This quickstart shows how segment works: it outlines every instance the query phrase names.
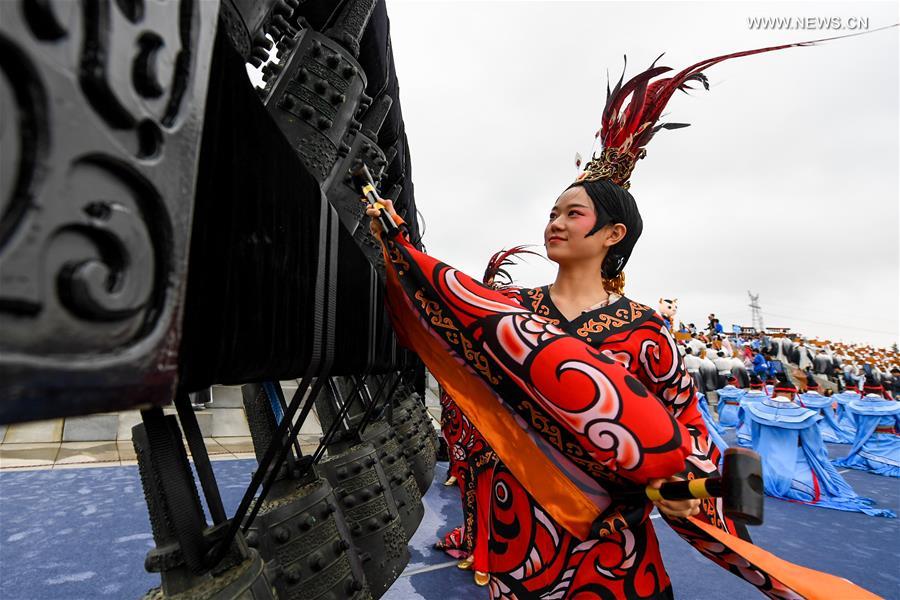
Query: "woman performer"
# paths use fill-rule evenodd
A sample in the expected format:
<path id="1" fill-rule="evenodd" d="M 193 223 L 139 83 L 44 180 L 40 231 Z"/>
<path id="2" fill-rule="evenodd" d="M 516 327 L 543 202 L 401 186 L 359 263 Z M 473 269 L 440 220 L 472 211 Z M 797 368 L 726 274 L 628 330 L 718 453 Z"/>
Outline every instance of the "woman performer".
<path id="1" fill-rule="evenodd" d="M 722 56 L 697 63 L 672 77 L 650 82 L 669 68 L 654 66 L 609 93 L 601 130 L 603 150 L 556 200 L 544 233 L 548 257 L 560 266 L 554 284 L 500 294 L 415 249 L 402 234 L 382 237 L 387 265 L 388 306 L 400 340 L 415 349 L 494 450 L 498 459 L 491 475 L 489 557 L 492 598 L 673 598 L 673 594 L 649 516 L 653 504 L 628 492 L 645 483 L 659 488 L 666 479 L 716 474 L 714 453 L 696 403 L 694 387 L 665 324 L 653 310 L 623 296 L 624 267 L 641 232 L 642 220 L 629 190 L 631 172 L 654 132 L 682 124 L 655 124 L 670 96 L 693 80 L 709 87 L 702 70 L 726 59 L 798 45 L 794 44 Z M 761 559 L 760 551 L 730 534 L 740 533 L 740 526 L 724 518 L 716 501 L 657 502 L 668 523 L 703 554 L 773 597 L 801 597 L 815 577 L 795 577 L 797 567 L 773 574 L 778 563 Z M 379 237 L 381 209 L 367 209 Z M 394 223 L 402 223 L 388 201 L 382 206 Z M 753 548 L 754 563 L 740 551 Z M 832 577 L 828 585 L 851 585 Z"/>
<path id="2" fill-rule="evenodd" d="M 567 332 L 580 337 L 611 358 L 618 361 L 648 388 L 690 432 L 692 452 L 687 473 L 697 476 L 715 476 L 717 457 L 711 460 L 708 433 L 697 408 L 694 387 L 662 318 L 651 309 L 622 295 L 622 270 L 641 231 L 641 219 L 633 198 L 624 188 L 604 180 L 578 182 L 563 193 L 553 207 L 544 234 L 548 258 L 560 265 L 554 284 L 532 289 L 510 290 L 506 293 L 537 314 L 543 315 Z M 608 562 L 612 571 L 628 563 L 635 581 L 618 573 L 601 579 L 620 597 L 673 597 L 649 516 L 654 504 L 648 501 L 619 507 L 619 513 L 639 514 L 639 534 L 632 537 L 621 533 L 596 541 L 592 552 L 578 546 L 578 541 L 546 516 L 527 492 L 499 462 L 476 477 L 477 487 L 489 493 L 474 494 L 475 514 L 490 502 L 490 523 L 465 521 L 470 531 L 477 527 L 489 527 L 490 553 L 486 567 L 476 560 L 476 571 L 488 570 L 497 580 L 497 585 L 525 597 L 536 597 L 555 589 L 570 589 L 573 594 L 586 584 L 597 585 L 597 573 L 592 566 L 595 561 Z M 660 501 L 654 503 L 668 519 L 700 514 L 700 500 Z M 726 530 L 737 532 L 735 524 L 727 523 L 712 500 L 704 500 L 702 518 Z M 525 575 L 526 566 L 533 560 L 535 573 Z M 656 478 L 649 483 L 658 488 L 665 479 Z M 384 201 L 389 213 L 392 209 L 390 202 Z M 470 493 L 463 503 L 474 501 Z"/>
<path id="3" fill-rule="evenodd" d="M 662 317 L 648 307 L 622 296 L 623 277 L 622 270 L 641 232 L 642 221 L 633 197 L 626 189 L 602 179 L 591 181 L 586 177 L 571 186 L 556 201 L 544 232 L 547 257 L 560 266 L 554 284 L 532 289 L 507 289 L 506 293 L 534 312 L 541 315 L 571 334 L 579 336 L 595 348 L 622 364 L 655 395 L 664 400 L 670 412 L 687 427 L 692 439 L 692 476 L 708 476 L 716 473 L 717 456 L 710 460 L 709 436 L 699 411 L 692 379 L 686 370 Z M 664 573 L 649 515 L 654 505 L 643 501 L 639 506 L 622 507 L 623 512 L 640 512 L 645 539 L 653 541 L 645 554 L 655 572 Z M 696 515 L 701 509 L 699 500 L 670 501 L 660 500 L 655 503 L 663 515 L 672 518 Z M 713 501 L 704 500 L 703 519 L 725 529 L 726 522 Z M 489 491 L 494 487 L 483 480 L 497 473 L 505 474 L 501 464 L 480 472 L 482 478 L 473 488 Z M 485 514 L 484 508 L 492 501 L 489 493 L 476 494 L 474 515 Z M 495 552 L 486 565 L 476 558 L 475 570 L 494 572 Z M 534 503 L 524 490 L 512 486 L 516 502 Z M 546 582 L 545 590 L 557 588 L 559 581 L 552 579 Z M 467 517 L 464 531 L 480 526 Z M 473 502 L 472 493 L 464 497 L 464 506 Z M 492 528 L 503 529 L 500 523 L 494 522 Z M 565 532 L 556 531 L 564 541 Z M 492 506 L 489 515 L 500 508 Z M 557 549 L 544 549 L 554 555 Z M 522 562 L 528 557 L 522 556 L 515 561 Z M 662 483 L 661 479 L 651 483 L 656 486 Z M 557 575 L 570 570 L 564 567 Z M 728 531 L 736 533 L 734 525 Z M 669 587 L 667 580 L 661 589 Z"/>

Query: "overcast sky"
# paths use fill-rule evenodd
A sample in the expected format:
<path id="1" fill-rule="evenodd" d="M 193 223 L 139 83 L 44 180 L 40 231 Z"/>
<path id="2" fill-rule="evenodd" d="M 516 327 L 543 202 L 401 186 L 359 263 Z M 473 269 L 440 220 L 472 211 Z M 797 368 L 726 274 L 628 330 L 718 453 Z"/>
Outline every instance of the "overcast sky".
<path id="1" fill-rule="evenodd" d="M 898 51 L 898 28 L 858 37 L 729 61 L 707 70 L 712 90 L 675 95 L 666 109 L 670 121 L 692 123 L 690 128 L 658 133 L 634 172 L 631 189 L 644 219 L 644 231 L 626 268 L 626 295 L 656 308 L 659 297 L 679 298 L 679 319 L 705 326 L 707 313 L 716 312 L 725 326 L 751 324 L 747 290 L 759 294 L 766 326 L 786 326 L 811 336 L 886 346 L 898 340 Z M 477 277 L 492 252 L 523 242 L 542 246 L 542 231 L 553 201 L 575 176 L 574 154 L 588 156 L 605 100 L 606 70 L 615 81 L 628 54 L 628 77 L 646 68 L 659 53 L 666 52 L 660 63 L 678 70 L 702 59 L 730 52 L 851 32 L 829 30 L 751 31 L 749 17 L 868 17 L 870 30 L 900 21 L 896 3 L 504 2 L 434 2 L 387 0 L 403 112 L 411 150 L 416 199 L 428 228 L 424 240 L 429 253 Z M 555 264 L 533 258 L 513 271 L 521 285 L 549 284 L 555 276 Z"/>

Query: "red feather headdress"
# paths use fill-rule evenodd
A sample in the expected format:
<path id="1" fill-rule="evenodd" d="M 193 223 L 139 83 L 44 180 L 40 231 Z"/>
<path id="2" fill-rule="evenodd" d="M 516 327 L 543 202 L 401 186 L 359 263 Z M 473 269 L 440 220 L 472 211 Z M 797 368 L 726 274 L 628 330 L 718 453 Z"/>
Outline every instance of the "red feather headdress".
<path id="1" fill-rule="evenodd" d="M 601 139 L 602 150 L 599 156 L 593 155 L 576 181 L 592 181 L 606 179 L 627 189 L 631 186 L 629 179 L 637 161 L 646 155 L 646 146 L 659 129 L 675 129 L 689 126 L 684 123 L 657 123 L 667 103 L 677 90 L 686 91 L 694 88 L 686 84 L 699 81 L 708 91 L 708 81 L 702 71 L 725 60 L 795 47 L 809 46 L 821 42 L 879 31 L 875 30 L 867 32 L 761 48 L 728 54 L 700 61 L 682 70 L 674 76 L 651 81 L 655 77 L 673 70 L 669 67 L 655 66 L 661 55 L 644 71 L 623 84 L 624 72 L 613 90 L 607 84 L 607 101 L 603 112 L 601 129 L 598 134 Z M 631 99 L 623 111 L 623 106 L 630 95 Z"/>
<path id="2" fill-rule="evenodd" d="M 537 256 L 542 256 L 538 253 L 527 249 L 528 245 L 520 245 L 507 250 L 502 250 L 495 253 L 489 261 L 482 280 L 484 284 L 493 289 L 502 289 L 512 285 L 512 278 L 505 268 L 515 264 L 514 256 L 524 254 L 531 254 Z M 497 281 L 498 277 L 502 278 L 506 281 Z"/>

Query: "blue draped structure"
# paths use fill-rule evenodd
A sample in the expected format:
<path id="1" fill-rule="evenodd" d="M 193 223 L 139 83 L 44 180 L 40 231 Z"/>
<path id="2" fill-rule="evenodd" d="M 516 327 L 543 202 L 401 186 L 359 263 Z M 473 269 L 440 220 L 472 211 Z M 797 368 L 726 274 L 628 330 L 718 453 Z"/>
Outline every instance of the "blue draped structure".
<path id="1" fill-rule="evenodd" d="M 850 401 L 845 408 L 852 416 L 857 428 L 853 445 L 847 457 L 835 461 L 835 465 L 872 472 L 880 475 L 900 477 L 900 408 L 900 402 L 884 399 L 877 396 L 866 396 L 859 399 Z"/>
<path id="2" fill-rule="evenodd" d="M 752 389 L 741 397 L 738 414 L 737 437 L 737 444 L 742 447 L 752 448 L 752 432 L 751 421 L 746 412 L 746 407 L 748 404 L 758 402 L 769 397 L 761 390 L 756 390 Z"/>
<path id="3" fill-rule="evenodd" d="M 892 510 L 873 508 L 874 501 L 857 495 L 850 485 L 843 479 L 829 460 L 817 424 L 822 418 L 816 411 L 804 408 L 789 400 L 768 398 L 745 405 L 746 414 L 752 421 L 753 448 L 762 458 L 765 493 L 771 496 L 820 507 L 859 512 L 874 516 L 896 517 Z"/>
<path id="4" fill-rule="evenodd" d="M 837 416 L 833 408 L 833 398 L 824 396 L 815 392 L 807 392 L 799 396 L 799 402 L 802 406 L 810 409 L 819 411 L 823 418 L 818 423 L 819 428 L 824 442 L 840 444 L 852 444 L 854 437 L 854 433 L 845 431 L 837 421 Z"/>
<path id="5" fill-rule="evenodd" d="M 717 390 L 719 400 L 717 408 L 720 426 L 730 428 L 736 427 L 738 423 L 738 411 L 740 404 L 740 398 L 747 392 L 732 385 L 728 385 L 723 388 Z"/>
<path id="6" fill-rule="evenodd" d="M 837 403 L 837 410 L 836 414 L 838 423 L 842 430 L 855 437 L 856 429 L 856 425 L 851 414 L 845 408 L 851 401 L 860 399 L 861 395 L 855 391 L 847 390 L 846 391 L 835 395 L 833 397 Z"/>

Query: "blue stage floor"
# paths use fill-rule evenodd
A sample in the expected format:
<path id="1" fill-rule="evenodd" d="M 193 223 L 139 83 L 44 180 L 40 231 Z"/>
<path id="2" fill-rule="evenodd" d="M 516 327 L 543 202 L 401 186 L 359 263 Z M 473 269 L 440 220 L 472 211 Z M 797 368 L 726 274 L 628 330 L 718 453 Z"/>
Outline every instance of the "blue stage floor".
<path id="1" fill-rule="evenodd" d="M 153 544 L 136 466 L 0 473 L 0 599 L 5 600 L 80 600 L 138 598 L 159 580 L 143 570 L 143 557 Z M 766 498 L 766 524 L 750 529 L 756 544 L 798 564 L 842 576 L 886 598 L 900 600 L 900 519 L 887 519 L 807 506 Z M 426 497 L 426 516 L 411 543 L 412 559 L 405 572 L 384 597 L 389 600 L 424 599 L 457 600 L 486 597 L 486 591 L 473 585 L 470 573 L 456 569 L 454 561 L 430 548 L 437 535 L 460 522 L 458 490 L 440 486 L 446 474 L 446 463 L 439 463 L 434 484 Z M 706 560 L 657 519 L 657 529 L 665 560 L 677 598 L 741 600 L 760 597 L 755 589 Z M 900 480 L 850 470 L 843 474 L 857 491 L 900 513 Z M 213 461 L 227 510 L 234 511 L 256 462 L 252 460 Z M 848 446 L 833 446 L 832 455 L 845 455 Z"/>

